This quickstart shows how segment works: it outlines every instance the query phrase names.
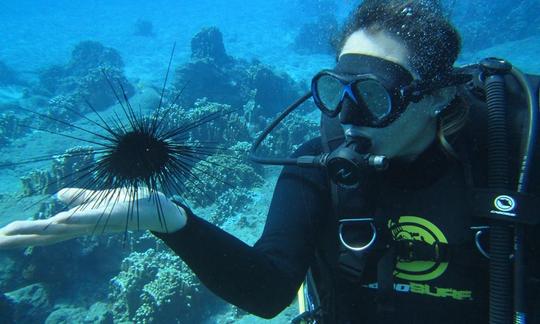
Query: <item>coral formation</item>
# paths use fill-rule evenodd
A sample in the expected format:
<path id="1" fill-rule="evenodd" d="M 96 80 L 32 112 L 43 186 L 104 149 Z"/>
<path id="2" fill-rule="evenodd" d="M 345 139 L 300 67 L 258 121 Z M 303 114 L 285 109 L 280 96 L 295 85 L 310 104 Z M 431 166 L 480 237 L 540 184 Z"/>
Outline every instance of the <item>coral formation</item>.
<path id="1" fill-rule="evenodd" d="M 286 156 L 292 154 L 300 145 L 308 140 L 320 136 L 319 127 L 319 122 L 310 115 L 308 114 L 299 114 L 297 113 L 286 118 L 274 131 L 270 133 L 265 141 L 261 145 L 259 151 L 261 155 L 278 156 Z"/>
<path id="2" fill-rule="evenodd" d="M 167 113 L 167 118 L 163 122 L 164 129 L 175 129 L 196 123 L 207 116 L 216 115 L 222 115 L 217 118 L 207 122 L 189 131 L 189 139 L 199 141 L 203 143 L 213 143 L 221 145 L 225 147 L 232 145 L 239 141 L 245 141 L 251 139 L 247 126 L 247 122 L 243 116 L 229 105 L 209 101 L 205 98 L 197 100 L 193 105 L 193 109 L 186 109 L 176 105 L 171 108 L 163 108 L 155 112 L 152 118 L 159 118 L 160 115 Z"/>
<path id="3" fill-rule="evenodd" d="M 265 116 L 271 116 L 282 109 L 288 103 L 292 102 L 298 95 L 298 87 L 290 77 L 276 73 L 266 66 L 256 61 L 249 63 L 243 60 L 233 58 L 227 55 L 223 42 L 221 32 L 216 28 L 208 28 L 203 30 L 193 37 L 192 44 L 192 61 L 176 69 L 176 77 L 175 88 L 180 89 L 187 88 L 180 100 L 181 106 L 190 107 L 199 99 L 205 97 L 210 101 L 231 105 L 235 109 L 241 108 L 251 99 L 255 100 L 257 105 L 263 106 L 261 113 Z"/>
<path id="4" fill-rule="evenodd" d="M 9 141 L 23 136 L 28 133 L 28 128 L 23 127 L 22 125 L 30 124 L 29 119 L 31 118 L 23 118 L 17 117 L 15 113 L 10 112 L 8 113 L 0 113 L 0 145 L 9 142 Z"/>
<path id="5" fill-rule="evenodd" d="M 57 95 L 50 99 L 47 104 L 48 108 L 46 115 L 51 118 L 62 121 L 67 121 L 74 120 L 79 117 L 77 114 L 78 109 L 77 105 L 77 101 L 74 95 Z M 59 123 L 51 122 L 51 119 L 47 118 L 39 118 L 39 126 L 44 129 L 48 129 L 57 131 L 65 129 L 65 125 L 63 123 Z"/>
<path id="6" fill-rule="evenodd" d="M 39 170 L 35 170 L 25 176 L 21 177 L 23 192 L 23 196 L 28 196 L 40 194 L 53 194 L 62 188 L 66 187 L 81 186 L 87 185 L 92 176 L 86 172 L 94 163 L 94 153 L 92 147 L 75 147 L 67 150 L 64 154 L 56 156 L 52 161 L 51 171 Z"/>
<path id="7" fill-rule="evenodd" d="M 203 288 L 195 276 L 179 258 L 167 252 L 150 249 L 144 252 L 134 252 L 122 261 L 122 271 L 111 280 L 109 299 L 113 305 L 112 310 L 115 322 L 130 321 L 138 323 L 158 323 L 199 322 L 204 313 L 212 306 L 212 298 Z"/>
<path id="8" fill-rule="evenodd" d="M 90 41 L 84 41 L 76 45 L 72 53 L 70 61 L 64 66 L 53 66 L 48 68 L 41 72 L 39 76 L 40 82 L 40 88 L 35 91 L 42 92 L 52 97 L 59 95 L 72 97 L 78 110 L 82 112 L 90 110 L 85 102 L 87 101 L 97 109 L 102 109 L 116 102 L 116 98 L 112 89 L 107 80 L 107 78 L 112 81 L 115 91 L 121 93 L 120 84 L 129 97 L 134 93 L 134 88 L 127 80 L 123 73 L 124 64 L 120 55 L 116 50 L 104 46 L 98 42 Z"/>
<path id="9" fill-rule="evenodd" d="M 213 62 L 219 66 L 232 62 L 233 59 L 227 55 L 223 42 L 223 38 L 221 33 L 217 27 L 210 27 L 208 28 L 204 28 L 191 39 L 191 56 L 192 60 L 208 60 Z"/>
<path id="10" fill-rule="evenodd" d="M 191 188 L 185 196 L 199 207 L 204 207 L 216 202 L 217 199 L 228 190 L 233 190 L 227 194 L 229 199 L 222 198 L 222 202 L 229 208 L 237 211 L 241 206 L 245 206 L 246 199 L 249 195 L 249 188 L 255 187 L 261 185 L 263 180 L 256 167 L 251 163 L 247 161 L 245 152 L 242 153 L 242 142 L 238 145 L 231 147 L 230 152 L 220 155 L 211 156 L 195 164 L 191 171 L 194 175 L 195 182 L 186 184 Z M 221 216 L 229 216 L 229 213 Z M 233 198 L 234 202 L 230 199 Z"/>

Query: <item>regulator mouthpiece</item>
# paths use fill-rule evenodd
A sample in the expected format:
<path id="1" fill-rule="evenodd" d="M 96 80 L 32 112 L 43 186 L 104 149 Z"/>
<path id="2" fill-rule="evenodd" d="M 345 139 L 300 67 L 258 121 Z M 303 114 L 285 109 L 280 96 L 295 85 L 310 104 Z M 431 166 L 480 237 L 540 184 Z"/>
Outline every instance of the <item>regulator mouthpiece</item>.
<path id="1" fill-rule="evenodd" d="M 370 139 L 361 138 L 353 140 L 349 140 L 340 147 L 328 155 L 323 161 L 327 169 L 330 176 L 335 183 L 346 188 L 354 188 L 358 187 L 366 172 L 371 170 L 380 171 L 387 169 L 389 164 L 388 159 L 384 156 L 371 154 L 365 152 L 371 145 Z"/>

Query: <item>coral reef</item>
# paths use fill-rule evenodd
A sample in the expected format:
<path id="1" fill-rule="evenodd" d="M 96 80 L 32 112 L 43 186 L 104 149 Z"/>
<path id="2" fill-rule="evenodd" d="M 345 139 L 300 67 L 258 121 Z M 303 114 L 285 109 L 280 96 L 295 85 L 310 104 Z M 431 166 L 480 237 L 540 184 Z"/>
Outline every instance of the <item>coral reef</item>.
<path id="1" fill-rule="evenodd" d="M 151 21 L 143 19 L 139 19 L 135 22 L 134 26 L 134 30 L 133 34 L 136 36 L 149 37 L 153 37 L 155 36 L 153 28 L 153 25 Z"/>
<path id="2" fill-rule="evenodd" d="M 267 139 L 262 143 L 258 154 L 273 156 L 287 156 L 291 154 L 302 144 L 308 140 L 320 136 L 319 122 L 309 114 L 296 113 L 283 120 L 281 124 L 274 131 L 268 135 Z"/>
<path id="3" fill-rule="evenodd" d="M 0 145 L 9 142 L 9 141 L 23 136 L 29 132 L 29 129 L 22 126 L 23 125 L 30 125 L 30 118 L 22 118 L 18 117 L 15 113 L 10 112 L 6 113 L 0 113 Z"/>
<path id="4" fill-rule="evenodd" d="M 316 54 L 320 53 L 325 54 L 331 54 L 335 53 L 335 49 L 332 46 L 332 44 L 338 36 L 339 28 L 337 18 L 333 15 L 328 13 L 321 16 L 320 15 L 316 21 L 304 24 L 300 29 L 294 41 L 293 46 L 295 51 L 301 54 Z"/>
<path id="5" fill-rule="evenodd" d="M 53 194 L 62 188 L 67 187 L 79 186 L 81 187 L 88 186 L 92 175 L 87 173 L 88 168 L 94 164 L 94 153 L 92 148 L 88 147 L 75 147 L 67 150 L 64 154 L 56 156 L 53 160 L 50 171 L 40 170 L 36 170 L 25 176 L 21 177 L 23 192 L 23 196 L 28 196 L 40 194 Z"/>
<path id="6" fill-rule="evenodd" d="M 224 154 L 211 156 L 195 164 L 191 171 L 195 180 L 187 185 L 190 188 L 185 197 L 192 201 L 196 207 L 204 207 L 216 202 L 221 197 L 221 201 L 220 205 L 225 206 L 232 211 L 237 211 L 249 201 L 249 189 L 261 185 L 263 180 L 260 174 L 261 170 L 247 160 L 244 150 L 247 143 L 240 143 L 230 148 L 230 151 Z M 219 217 L 229 216 L 231 214 L 227 213 Z"/>
<path id="7" fill-rule="evenodd" d="M 52 249 L 48 247 L 30 247 L 25 250 L 24 258 L 18 260 L 19 264 L 20 274 L 25 281 L 30 282 L 37 281 L 54 285 L 56 289 L 69 287 L 75 283 L 101 281 L 103 277 L 112 276 L 119 270 L 122 257 L 128 253 L 123 247 L 123 238 L 119 235 L 106 235 L 104 236 L 87 236 L 65 242 L 56 246 Z M 100 286 L 97 283 L 95 289 Z M 81 285 L 80 289 L 85 289 Z"/>
<path id="8" fill-rule="evenodd" d="M 77 101 L 73 95 L 57 95 L 50 99 L 47 104 L 48 108 L 46 115 L 51 118 L 62 121 L 67 121 L 74 120 L 79 117 L 77 114 L 78 109 L 77 106 Z M 66 126 L 62 123 L 51 122 L 51 119 L 47 118 L 40 118 L 38 121 L 40 127 L 46 129 L 54 130 L 57 131 L 65 129 Z"/>
<path id="9" fill-rule="evenodd" d="M 234 144 L 239 141 L 248 141 L 251 139 L 245 118 L 241 115 L 229 105 L 211 102 L 204 98 L 197 100 L 193 105 L 193 109 L 186 109 L 176 105 L 170 108 L 162 108 L 154 113 L 153 118 L 159 118 L 160 115 L 167 113 L 167 118 L 163 122 L 164 129 L 178 129 L 196 123 L 207 116 L 223 114 L 222 115 L 195 128 L 190 130 L 188 139 L 202 142 L 203 144 L 212 143 L 226 147 Z"/>
<path id="10" fill-rule="evenodd" d="M 112 304 L 112 310 L 115 322 L 130 321 L 138 323 L 173 323 L 184 322 L 189 323 L 200 322 L 201 318 L 211 307 L 215 307 L 212 298 L 199 282 L 194 275 L 178 257 L 164 251 L 160 252 L 154 249 L 150 249 L 144 252 L 134 252 L 122 262 L 122 271 L 111 280 L 111 284 L 109 298 Z"/>
<path id="11" fill-rule="evenodd" d="M 221 32 L 216 28 L 208 28 L 203 30 L 193 37 L 192 44 L 192 61 L 176 69 L 176 77 L 175 88 L 180 89 L 187 88 L 180 98 L 179 103 L 185 107 L 190 107 L 199 99 L 205 97 L 210 101 L 230 105 L 236 109 L 242 108 L 249 100 L 254 99 L 257 105 L 262 106 L 261 115 L 266 116 L 272 116 L 277 112 L 283 109 L 286 104 L 291 102 L 299 95 L 298 87 L 290 77 L 276 73 L 266 66 L 256 61 L 250 63 L 228 56 L 224 47 Z"/>
<path id="12" fill-rule="evenodd" d="M 102 109 L 116 102 L 114 91 L 121 93 L 120 84 L 129 98 L 134 92 L 134 88 L 127 80 L 123 73 L 124 64 L 120 55 L 116 50 L 104 46 L 98 42 L 90 41 L 86 41 L 78 43 L 72 52 L 70 61 L 64 66 L 53 66 L 46 69 L 39 74 L 39 88 L 34 90 L 38 93 L 42 92 L 52 97 L 60 95 L 70 97 L 74 100 L 76 109 L 81 112 L 88 111 L 87 101 L 97 109 Z M 107 78 L 111 81 L 115 89 L 113 91 L 107 80 Z"/>

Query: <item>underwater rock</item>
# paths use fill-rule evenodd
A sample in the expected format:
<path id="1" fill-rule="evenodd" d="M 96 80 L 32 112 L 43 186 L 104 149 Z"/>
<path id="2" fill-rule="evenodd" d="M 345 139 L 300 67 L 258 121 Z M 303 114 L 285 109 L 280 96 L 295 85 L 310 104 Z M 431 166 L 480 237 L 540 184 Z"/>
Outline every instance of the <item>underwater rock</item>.
<path id="1" fill-rule="evenodd" d="M 84 323 L 84 318 L 86 311 L 84 308 L 62 307 L 50 313 L 46 319 L 44 323 L 47 324 L 55 324 L 62 323 L 60 324 L 66 323 L 64 324 L 71 323 Z"/>
<path id="2" fill-rule="evenodd" d="M 56 305 L 55 308 L 60 307 L 51 313 L 49 315 L 45 321 L 45 324 L 56 324 L 63 323 L 67 324 L 76 323 L 99 324 L 113 324 L 112 314 L 108 309 L 106 303 L 98 302 L 91 306 L 89 310 L 83 307 L 61 306 Z"/>
<path id="3" fill-rule="evenodd" d="M 312 54 L 334 54 L 335 50 L 332 45 L 337 37 L 339 30 L 338 22 L 335 16 L 330 14 L 326 14 L 319 16 L 316 21 L 304 24 L 300 29 L 293 43 L 293 49 L 298 53 L 307 55 Z"/>
<path id="4" fill-rule="evenodd" d="M 0 314 L 2 318 L 2 323 L 9 324 L 15 323 L 14 321 L 13 314 L 14 312 L 12 303 L 4 294 L 0 292 Z"/>
<path id="5" fill-rule="evenodd" d="M 0 255 L 0 292 L 14 290 L 18 288 L 23 284 L 23 280 L 20 275 L 21 271 L 20 264 L 16 262 L 17 257 L 18 259 L 18 254 L 12 253 L 7 252 Z"/>
<path id="6" fill-rule="evenodd" d="M 204 28 L 193 37 L 191 41 L 191 60 L 208 60 L 213 62 L 219 66 L 231 62 L 232 58 L 226 54 L 226 51 L 224 46 L 222 34 L 218 28 L 214 27 L 207 27 L 209 28 Z"/>
<path id="7" fill-rule="evenodd" d="M 228 104 L 234 107 L 241 107 L 245 97 L 249 96 L 249 90 L 246 86 L 244 80 L 249 79 L 245 71 L 236 71 L 233 67 L 225 68 L 217 65 L 211 61 L 203 60 L 198 60 L 187 63 L 177 68 L 175 86 L 178 89 L 186 88 L 182 95 L 179 99 L 179 103 L 185 107 L 190 107 L 199 99 L 206 98 L 210 101 Z"/>
<path id="8" fill-rule="evenodd" d="M 250 71 L 250 87 L 255 93 L 253 98 L 256 104 L 260 105 L 263 109 L 259 112 L 263 116 L 267 116 L 271 117 L 277 113 L 282 111 L 299 97 L 297 87 L 298 87 L 290 77 L 283 73 L 277 73 L 273 71 L 268 67 L 259 63 L 251 66 Z"/>
<path id="9" fill-rule="evenodd" d="M 14 311 L 13 316 L 15 323 L 43 323 L 51 309 L 51 304 L 49 296 L 49 292 L 45 285 L 39 283 L 37 284 L 33 284 L 5 294 L 9 298 L 13 305 L 13 309 Z"/>
<path id="10" fill-rule="evenodd" d="M 134 30 L 133 34 L 136 36 L 149 37 L 154 37 L 155 35 L 153 29 L 153 25 L 151 21 L 143 19 L 139 19 L 135 22 L 134 26 Z"/>
<path id="11" fill-rule="evenodd" d="M 122 85 L 123 89 L 129 98 L 134 92 L 134 88 L 128 81 L 123 73 L 124 63 L 119 53 L 115 50 L 104 46 L 98 42 L 90 41 L 86 41 L 78 43 L 72 52 L 71 60 L 64 66 L 52 66 L 39 73 L 39 88 L 34 91 L 41 94 L 41 88 L 50 96 L 62 95 L 63 96 L 70 96 L 75 99 L 76 106 L 81 112 L 90 110 L 86 103 L 87 100 L 95 109 L 102 109 L 116 102 L 117 100 L 113 91 L 107 80 L 107 77 L 111 81 L 116 92 L 121 94 L 122 92 L 119 85 Z"/>
<path id="12" fill-rule="evenodd" d="M 83 323 L 102 324 L 113 324 L 113 318 L 112 314 L 109 309 L 107 304 L 102 302 L 98 302 L 93 304 L 87 312 L 84 318 Z"/>
<path id="13" fill-rule="evenodd" d="M 230 105 L 234 108 L 242 108 L 244 104 L 253 99 L 264 108 L 261 112 L 264 116 L 273 116 L 277 112 L 283 109 L 285 105 L 295 100 L 299 95 L 298 86 L 291 78 L 284 74 L 277 74 L 268 67 L 256 61 L 249 63 L 243 60 L 232 58 L 226 54 L 222 41 L 221 33 L 214 27 L 197 34 L 192 42 L 192 61 L 176 69 L 176 75 L 175 88 L 179 90 L 186 87 L 178 102 L 185 107 L 191 107 L 197 100 L 204 97 L 211 101 Z"/>
<path id="14" fill-rule="evenodd" d="M 130 321 L 138 323 L 193 323 L 200 322 L 202 316 L 214 306 L 216 298 L 211 295 L 200 283 L 186 265 L 176 256 L 164 251 L 160 252 L 152 249 L 142 252 L 133 252 L 122 263 L 122 271 L 115 277 L 111 281 L 109 298 L 112 304 L 112 311 L 115 322 Z"/>
<path id="15" fill-rule="evenodd" d="M 111 67 L 119 69 L 123 69 L 124 65 L 123 61 L 118 51 L 112 48 L 103 46 L 102 44 L 96 41 L 82 41 L 76 45 L 72 52 L 71 58 L 66 68 L 67 75 L 76 76 L 83 76 L 87 74 L 89 70 L 98 69 L 100 68 Z"/>

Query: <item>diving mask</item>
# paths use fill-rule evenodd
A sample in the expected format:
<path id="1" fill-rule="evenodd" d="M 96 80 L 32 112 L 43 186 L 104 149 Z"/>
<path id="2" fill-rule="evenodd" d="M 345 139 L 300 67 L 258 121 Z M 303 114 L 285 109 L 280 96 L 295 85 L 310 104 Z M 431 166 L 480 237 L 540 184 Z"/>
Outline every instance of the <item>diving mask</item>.
<path id="1" fill-rule="evenodd" d="M 355 110 L 354 125 L 378 128 L 386 127 L 401 115 L 410 103 L 420 101 L 425 95 L 434 90 L 450 86 L 461 82 L 454 78 L 446 76 L 424 81 L 415 80 L 410 72 L 399 64 L 383 59 L 367 55 L 353 54 L 343 54 L 333 70 L 324 70 L 320 72 L 312 79 L 311 88 L 314 101 L 319 109 L 329 117 L 337 117 L 345 104 L 353 104 Z"/>
<path id="2" fill-rule="evenodd" d="M 471 76 L 451 73 L 425 81 L 414 80 L 413 76 L 404 67 L 390 61 L 366 55 L 346 54 L 341 56 L 335 69 L 322 71 L 313 78 L 312 90 L 285 109 L 255 140 L 249 156 L 254 162 L 270 165 L 293 165 L 303 167 L 317 167 L 326 169 L 334 182 L 343 187 L 355 187 L 359 185 L 366 170 L 378 171 L 387 169 L 389 161 L 387 157 L 370 153 L 371 142 L 368 138 L 347 136 L 343 143 L 332 151 L 320 154 L 295 157 L 274 158 L 258 156 L 256 152 L 261 143 L 276 126 L 293 111 L 312 97 L 321 111 L 330 118 L 338 116 L 344 105 L 351 104 L 356 106 L 346 110 L 354 111 L 355 125 L 378 127 L 386 127 L 402 114 L 410 102 L 419 101 L 425 95 L 434 90 L 469 81 Z"/>

